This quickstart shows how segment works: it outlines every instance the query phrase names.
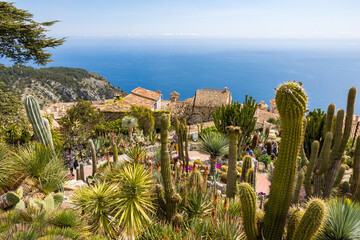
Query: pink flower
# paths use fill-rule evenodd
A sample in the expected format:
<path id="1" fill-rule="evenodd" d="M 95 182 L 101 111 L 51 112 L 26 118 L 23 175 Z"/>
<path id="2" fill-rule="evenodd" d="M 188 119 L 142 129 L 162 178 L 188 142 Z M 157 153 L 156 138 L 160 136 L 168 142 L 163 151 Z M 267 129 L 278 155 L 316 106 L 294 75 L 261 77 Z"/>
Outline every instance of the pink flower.
<path id="1" fill-rule="evenodd" d="M 179 226 L 178 228 L 177 226 L 177 230 L 180 230 Z"/>
<path id="2" fill-rule="evenodd" d="M 216 168 L 218 169 L 221 168 L 222 165 L 220 164 L 216 164 Z"/>

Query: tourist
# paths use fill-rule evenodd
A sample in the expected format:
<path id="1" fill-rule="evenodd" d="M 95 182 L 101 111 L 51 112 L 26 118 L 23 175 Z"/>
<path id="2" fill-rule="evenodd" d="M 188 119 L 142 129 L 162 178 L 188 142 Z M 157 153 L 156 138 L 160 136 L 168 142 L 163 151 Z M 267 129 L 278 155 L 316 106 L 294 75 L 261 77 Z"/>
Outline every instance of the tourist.
<path id="1" fill-rule="evenodd" d="M 250 143 L 247 143 L 243 150 L 244 151 L 248 152 L 250 149 Z"/>
<path id="2" fill-rule="evenodd" d="M 264 146 L 261 140 L 259 140 L 258 148 L 261 152 L 263 150 Z"/>
<path id="3" fill-rule="evenodd" d="M 178 137 L 176 133 L 174 133 L 172 139 L 170 151 L 171 153 L 175 147 L 176 151 L 178 150 Z"/>
<path id="4" fill-rule="evenodd" d="M 73 172 L 75 161 L 75 154 L 73 153 L 72 152 L 70 147 L 67 147 L 65 150 L 64 154 L 63 155 L 64 163 L 65 165 L 69 170 L 72 176 L 74 176 Z"/>
<path id="5" fill-rule="evenodd" d="M 276 141 L 273 146 L 272 152 L 274 153 L 277 158 L 278 155 L 278 144 Z"/>

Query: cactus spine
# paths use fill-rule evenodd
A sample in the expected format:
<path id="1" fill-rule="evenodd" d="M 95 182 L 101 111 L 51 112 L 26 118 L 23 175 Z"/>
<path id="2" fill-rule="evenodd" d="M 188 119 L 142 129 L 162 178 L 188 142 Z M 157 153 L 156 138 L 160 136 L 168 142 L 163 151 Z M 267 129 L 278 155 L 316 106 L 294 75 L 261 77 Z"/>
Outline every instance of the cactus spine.
<path id="1" fill-rule="evenodd" d="M 268 240 L 276 240 L 281 239 L 284 231 L 286 216 L 290 206 L 292 197 L 295 176 L 297 164 L 297 158 L 302 140 L 303 128 L 303 118 L 305 113 L 307 102 L 307 97 L 302 87 L 294 82 L 289 82 L 282 85 L 277 89 L 276 96 L 276 102 L 282 123 L 282 138 L 279 150 L 279 154 L 274 172 L 267 210 L 265 214 L 264 225 L 264 237 Z M 287 192 L 283 190 L 287 188 Z"/>
<path id="2" fill-rule="evenodd" d="M 25 98 L 24 103 L 27 115 L 29 121 L 32 125 L 34 133 L 35 139 L 42 144 L 46 146 L 49 146 L 53 148 L 53 144 L 51 135 L 45 124 L 40 112 L 40 108 L 38 103 L 36 99 L 32 96 L 30 95 Z"/>
<path id="3" fill-rule="evenodd" d="M 246 206 L 247 207 L 243 207 L 242 212 L 243 223 L 246 235 L 248 240 L 256 240 L 257 238 L 258 233 L 256 221 L 256 198 L 255 193 L 251 186 L 249 184 L 245 183 L 241 183 L 239 186 L 239 196 L 241 203 L 242 206 Z"/>
<path id="4" fill-rule="evenodd" d="M 178 119 L 176 119 L 175 122 L 175 130 L 178 137 L 178 155 L 183 164 L 183 170 L 186 169 L 188 169 L 188 165 L 187 167 L 186 164 L 184 157 L 183 144 L 182 127 Z"/>
<path id="5" fill-rule="evenodd" d="M 314 239 L 319 231 L 319 230 L 325 219 L 325 215 L 326 209 L 325 203 L 320 199 L 312 199 L 308 204 L 307 208 L 294 234 L 293 240 L 305 240 Z"/>
<path id="6" fill-rule="evenodd" d="M 91 151 L 92 165 L 92 176 L 96 176 L 95 175 L 97 171 L 97 163 L 96 152 L 94 144 L 92 140 L 90 139 L 88 143 L 89 143 L 90 151 Z"/>
<path id="7" fill-rule="evenodd" d="M 252 168 L 252 160 L 251 156 L 247 155 L 243 157 L 243 161 L 241 177 L 242 182 L 245 182 L 246 180 L 246 174 L 248 170 L 248 169 Z"/>
<path id="8" fill-rule="evenodd" d="M 292 207 L 289 211 L 289 215 L 287 224 L 286 229 L 287 227 L 286 235 L 286 239 L 290 239 L 289 240 L 293 239 L 294 234 L 300 222 L 303 215 L 303 211 L 300 211 L 299 209 Z"/>
<path id="9" fill-rule="evenodd" d="M 229 198 L 234 198 L 236 193 L 236 182 L 237 174 L 236 169 L 237 155 L 237 151 L 238 137 L 240 132 L 240 128 L 238 127 L 230 126 L 226 128 L 229 133 L 229 153 L 228 166 L 227 179 L 226 192 L 226 196 Z"/>
<path id="10" fill-rule="evenodd" d="M 169 123 L 169 119 L 165 114 L 161 119 L 161 154 L 160 158 L 161 164 L 161 175 L 162 177 L 165 196 L 166 212 L 166 216 L 168 220 L 171 220 L 175 214 L 177 205 L 181 200 L 180 195 L 176 193 L 172 182 L 171 175 L 170 159 L 169 158 L 167 148 L 168 129 Z"/>

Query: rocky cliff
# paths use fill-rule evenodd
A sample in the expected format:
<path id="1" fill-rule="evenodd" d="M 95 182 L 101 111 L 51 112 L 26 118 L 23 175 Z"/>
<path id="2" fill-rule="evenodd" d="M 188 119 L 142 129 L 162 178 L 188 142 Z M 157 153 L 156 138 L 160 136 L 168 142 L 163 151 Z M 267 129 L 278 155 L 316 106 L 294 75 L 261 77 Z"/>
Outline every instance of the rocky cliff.
<path id="1" fill-rule="evenodd" d="M 115 93 L 119 93 L 124 96 L 127 94 L 124 91 L 112 85 L 103 77 L 97 74 L 82 69 L 62 67 L 54 67 L 37 69 L 30 67 L 20 65 L 16 65 L 9 67 L 2 65 L 0 67 L 0 82 L 4 82 L 7 87 L 11 88 L 14 92 L 23 96 L 30 94 L 34 95 L 38 100 L 41 106 L 46 106 L 56 102 L 73 102 L 80 99 L 87 100 L 94 100 L 109 99 L 113 98 Z"/>

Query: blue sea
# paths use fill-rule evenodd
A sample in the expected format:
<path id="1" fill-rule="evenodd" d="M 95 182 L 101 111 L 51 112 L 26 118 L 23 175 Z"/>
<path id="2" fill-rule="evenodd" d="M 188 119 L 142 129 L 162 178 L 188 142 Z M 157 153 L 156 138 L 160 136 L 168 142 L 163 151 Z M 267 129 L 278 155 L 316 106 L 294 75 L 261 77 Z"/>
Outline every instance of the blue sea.
<path id="1" fill-rule="evenodd" d="M 346 98 L 349 87 L 354 86 L 360 90 L 360 46 L 359 41 L 323 40 L 314 41 L 296 40 L 253 40 L 219 39 L 107 39 L 69 39 L 62 47 L 52 50 L 54 62 L 47 66 L 61 66 L 82 68 L 102 75 L 112 84 L 128 92 L 139 86 L 152 90 L 161 90 L 164 99 L 169 99 L 169 94 L 173 91 L 179 92 L 182 99 L 193 97 L 196 90 L 203 88 L 218 88 L 229 87 L 234 100 L 243 101 L 246 94 L 253 96 L 257 101 L 264 100 L 269 104 L 269 99 L 274 98 L 276 86 L 288 80 L 301 81 L 309 97 L 309 109 L 320 108 L 326 110 L 328 103 L 335 103 L 338 108 L 346 108 Z M 356 112 L 360 115 L 360 97 L 357 97 Z"/>

